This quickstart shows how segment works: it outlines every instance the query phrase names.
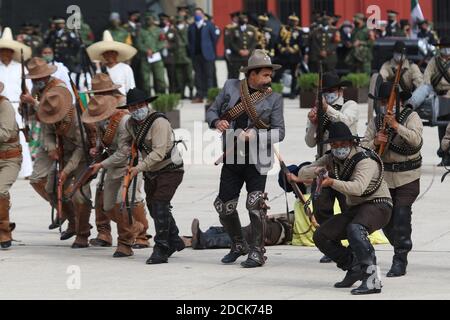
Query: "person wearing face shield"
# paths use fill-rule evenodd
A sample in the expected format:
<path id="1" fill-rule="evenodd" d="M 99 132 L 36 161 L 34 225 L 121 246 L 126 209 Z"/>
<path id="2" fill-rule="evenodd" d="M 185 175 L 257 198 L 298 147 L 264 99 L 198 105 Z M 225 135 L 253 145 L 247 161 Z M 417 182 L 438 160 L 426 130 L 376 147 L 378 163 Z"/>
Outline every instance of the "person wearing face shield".
<path id="1" fill-rule="evenodd" d="M 248 17 L 246 13 L 241 12 L 239 16 L 238 25 L 229 31 L 229 36 L 228 41 L 230 47 L 231 53 L 229 56 L 229 64 L 230 70 L 229 75 L 229 79 L 239 79 L 239 69 L 244 66 L 247 62 L 251 54 L 256 48 L 258 43 L 257 38 L 258 30 L 253 26 L 248 24 Z"/>
<path id="2" fill-rule="evenodd" d="M 382 229 L 394 248 L 394 254 L 391 268 L 387 274 L 388 277 L 399 277 L 405 275 L 408 262 L 407 257 L 412 248 L 412 241 L 411 237 L 412 229 L 411 222 L 412 206 L 419 194 L 420 188 L 421 165 L 422 163 L 421 150 L 423 143 L 423 125 L 419 115 L 404 103 L 411 97 L 411 93 L 407 91 L 400 92 L 400 108 L 392 115 L 387 115 L 385 110 L 394 82 L 383 82 L 380 88 L 378 96 L 369 95 L 370 99 L 380 100 L 382 112 L 374 120 L 369 123 L 362 145 L 376 151 L 381 142 L 388 142 L 385 152 L 381 156 L 385 170 L 384 174 L 393 202 L 393 210 L 389 224 Z M 386 120 L 388 134 L 381 130 L 383 121 Z"/>
<path id="3" fill-rule="evenodd" d="M 328 139 L 330 125 L 335 122 L 344 122 L 350 129 L 352 134 L 356 135 L 359 114 L 358 105 L 355 101 L 350 100 L 346 101 L 343 96 L 344 87 L 351 85 L 348 81 L 340 81 L 339 76 L 335 73 L 329 72 L 323 74 L 323 95 L 324 99 L 323 104 L 324 117 L 322 126 L 324 129 L 324 139 Z M 346 209 L 345 196 L 336 191 L 331 188 L 325 187 L 317 199 L 313 199 L 314 214 L 319 224 L 323 223 L 334 216 L 334 203 L 337 198 L 341 208 Z M 316 138 L 318 121 L 317 110 L 317 106 L 314 106 L 308 114 L 308 118 L 305 139 L 306 144 L 312 148 L 316 147 L 319 142 Z M 321 263 L 331 262 L 329 258 L 325 256 L 320 259 Z"/>
<path id="4" fill-rule="evenodd" d="M 371 62 L 373 58 L 372 52 L 372 48 L 375 40 L 375 32 L 367 29 L 365 21 L 365 17 L 363 13 L 358 13 L 354 15 L 354 23 L 355 27 L 352 32 L 352 40 L 350 52 L 348 54 L 345 59 L 345 63 L 350 67 L 351 72 L 358 73 L 364 73 L 371 74 Z"/>
<path id="5" fill-rule="evenodd" d="M 404 60 L 402 68 L 401 78 L 399 83 L 401 91 L 407 91 L 411 92 L 423 84 L 423 75 L 418 66 L 414 63 L 408 60 L 407 57 L 402 55 L 403 53 L 406 55 L 406 44 L 402 41 L 398 41 L 394 44 L 393 51 L 393 57 L 389 60 L 384 63 L 381 68 L 379 72 L 384 81 L 394 81 L 397 70 L 400 62 Z"/>
<path id="6" fill-rule="evenodd" d="M 128 109 L 131 115 L 125 126 L 128 133 L 128 138 L 121 139 L 118 146 L 119 150 L 129 150 L 133 142 L 139 151 L 140 157 L 138 164 L 131 168 L 131 179 L 142 173 L 145 180 L 144 186 L 147 207 L 154 222 L 156 234 L 154 238 L 155 244 L 151 255 L 145 263 L 150 264 L 156 264 L 167 263 L 170 256 L 176 251 L 182 251 L 185 247 L 184 241 L 178 236 L 179 231 L 172 213 L 171 201 L 178 187 L 182 182 L 184 173 L 183 162 L 180 152 L 177 147 L 179 141 L 175 141 L 172 126 L 163 113 L 156 112 L 148 104 L 157 98 L 148 96 L 144 91 L 136 88 L 128 92 L 126 105 L 117 108 L 122 109 Z M 129 154 L 129 151 L 124 153 Z"/>
<path id="7" fill-rule="evenodd" d="M 428 64 L 424 72 L 424 83 L 414 91 L 408 102 L 415 109 L 422 105 L 429 96 L 439 96 L 447 98 L 440 103 L 448 103 L 448 98 L 450 95 L 450 36 L 443 36 L 438 45 L 439 51 L 438 55 L 432 58 Z M 437 154 L 442 160 L 439 166 L 446 166 L 450 165 L 450 156 L 439 147 Z M 438 125 L 438 133 L 439 141 L 441 141 L 445 134 L 446 125 Z M 445 121 L 450 121 L 450 114 L 439 115 L 439 119 Z"/>
<path id="8" fill-rule="evenodd" d="M 349 288 L 358 281 L 363 281 L 359 287 L 350 292 L 355 295 L 381 293 L 381 281 L 379 276 L 375 251 L 368 238 L 369 234 L 386 226 L 390 220 L 392 208 L 392 199 L 383 176 L 383 166 L 381 160 L 375 152 L 360 146 L 358 137 L 352 134 L 348 126 L 342 122 L 334 122 L 330 126 L 328 139 L 322 143 L 331 145 L 331 150 L 313 163 L 301 169 L 297 178 L 294 174 L 287 177 L 292 181 L 314 179 L 325 169 L 329 173 L 322 183 L 322 187 L 329 187 L 345 196 L 347 205 L 340 214 L 332 217 L 322 224 L 314 233 L 313 240 L 319 250 L 336 262 L 337 267 L 347 272 L 344 280 L 333 285 L 337 288 Z M 346 238 L 349 242 L 349 247 L 344 247 L 340 242 Z"/>

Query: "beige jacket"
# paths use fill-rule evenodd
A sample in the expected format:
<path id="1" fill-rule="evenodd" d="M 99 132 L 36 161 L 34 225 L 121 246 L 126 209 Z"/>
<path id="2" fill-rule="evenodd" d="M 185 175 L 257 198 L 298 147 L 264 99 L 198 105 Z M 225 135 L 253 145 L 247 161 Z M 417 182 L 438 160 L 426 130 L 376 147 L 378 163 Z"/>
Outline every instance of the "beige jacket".
<path id="1" fill-rule="evenodd" d="M 371 195 L 363 197 L 361 195 L 365 192 L 368 187 L 373 185 L 377 182 L 380 172 L 377 162 L 371 159 L 364 159 L 357 164 L 353 173 L 348 181 L 335 180 L 331 188 L 332 188 L 346 196 L 346 201 L 349 206 L 355 206 L 374 199 L 381 198 L 391 198 L 386 182 L 383 180 L 379 188 Z M 302 168 L 299 172 L 298 176 L 302 179 L 312 179 L 316 177 L 314 172 L 317 167 L 325 167 L 330 171 L 332 170 L 334 162 L 337 162 L 339 173 L 342 173 L 344 162 L 336 160 L 329 152 L 322 157 L 311 164 Z M 358 152 L 362 151 L 363 149 L 359 147 L 353 147 L 349 157 L 350 158 Z"/>
<path id="2" fill-rule="evenodd" d="M 15 115 L 15 111 L 9 100 L 5 98 L 0 96 L 0 151 L 7 151 L 12 149 L 16 149 L 20 147 L 19 136 L 19 130 L 18 125 L 16 121 Z M 11 142 L 6 142 L 12 139 L 17 141 Z"/>
<path id="3" fill-rule="evenodd" d="M 402 77 L 404 84 L 407 86 L 407 90 L 412 92 L 421 85 L 422 85 L 424 80 L 423 75 L 418 66 L 414 63 L 412 63 L 407 59 L 404 63 L 402 68 L 406 70 Z M 394 81 L 395 77 L 395 73 L 393 69 L 397 71 L 398 65 L 393 58 L 383 64 L 380 70 L 380 74 L 384 81 Z"/>
<path id="4" fill-rule="evenodd" d="M 169 121 L 163 118 L 157 118 L 148 131 L 145 141 L 146 145 L 151 146 L 152 151 L 148 154 L 144 151 L 141 152 L 142 156 L 142 159 L 136 167 L 139 172 L 154 172 L 162 169 L 173 162 L 171 158 L 163 160 L 169 151 L 174 150 L 173 155 L 181 160 L 181 156 L 176 146 L 173 150 L 174 145 L 174 137 L 173 130 Z M 133 119 L 130 119 L 126 125 L 127 130 L 132 136 L 134 140 L 136 137 L 136 132 L 138 131 L 138 127 Z M 150 109 L 150 115 L 156 111 Z"/>
<path id="5" fill-rule="evenodd" d="M 442 150 L 445 152 L 449 152 L 450 150 L 450 123 L 449 123 L 446 129 L 446 131 L 445 135 L 442 140 L 441 145 Z"/>
<path id="6" fill-rule="evenodd" d="M 436 65 L 436 59 L 441 59 L 440 56 L 436 56 L 431 59 L 426 68 L 424 74 L 424 84 L 427 84 L 432 85 L 431 80 L 434 74 L 438 73 L 438 69 Z M 445 76 L 444 78 L 443 76 L 436 88 L 434 88 L 435 90 L 440 91 L 446 91 L 446 92 L 450 91 L 450 83 L 445 80 Z M 446 71 L 450 74 L 450 69 Z"/>
<path id="7" fill-rule="evenodd" d="M 328 116 L 331 122 L 342 122 L 346 124 L 351 130 L 352 134 L 357 135 L 357 127 L 358 123 L 359 111 L 358 104 L 354 101 L 350 100 L 344 103 L 343 97 L 340 97 L 335 104 L 338 105 L 342 105 L 341 111 L 339 111 L 330 106 L 327 109 L 326 115 Z M 311 122 L 308 118 L 305 140 L 306 144 L 313 149 L 317 145 L 316 137 L 317 129 L 317 125 L 311 123 Z M 328 131 L 325 131 L 323 139 L 326 140 L 328 137 Z M 329 145 L 325 145 L 324 151 L 329 150 Z"/>
<path id="8" fill-rule="evenodd" d="M 399 124 L 399 126 L 397 134 L 393 141 L 397 145 L 401 146 L 407 144 L 414 147 L 419 146 L 422 141 L 423 125 L 419 116 L 416 112 L 412 112 L 403 125 Z M 419 179 L 421 174 L 421 169 L 419 168 L 414 170 L 403 172 L 391 172 L 385 171 L 384 177 L 390 189 L 394 189 Z M 398 163 L 416 159 L 420 156 L 420 152 L 410 156 L 400 155 L 390 150 L 387 145 L 384 153 L 381 157 L 384 163 Z M 374 142 L 377 132 L 374 119 L 369 125 L 366 131 L 364 139 L 362 141 L 362 145 L 368 148 L 375 150 L 377 149 Z"/>
<path id="9" fill-rule="evenodd" d="M 74 171 L 81 165 L 86 166 L 84 154 L 80 132 L 77 119 L 75 112 L 72 118 L 72 122 L 68 131 L 62 138 L 63 142 L 64 160 L 65 165 L 63 170 L 68 176 Z M 56 126 L 53 124 L 42 124 L 43 138 L 43 143 L 44 149 L 48 152 L 56 150 Z"/>

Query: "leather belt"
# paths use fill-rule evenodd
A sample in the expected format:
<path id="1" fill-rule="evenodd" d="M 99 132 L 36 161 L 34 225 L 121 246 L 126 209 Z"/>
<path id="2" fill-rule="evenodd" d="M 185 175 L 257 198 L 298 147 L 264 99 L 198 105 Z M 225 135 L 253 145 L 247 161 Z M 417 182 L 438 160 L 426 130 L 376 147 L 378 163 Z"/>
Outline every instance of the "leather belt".
<path id="1" fill-rule="evenodd" d="M 20 146 L 19 148 L 7 150 L 8 151 L 0 151 L 0 160 L 4 160 L 8 159 L 17 158 L 21 156 L 22 154 L 22 150 Z"/>
<path id="2" fill-rule="evenodd" d="M 393 163 L 384 163 L 384 167 L 385 171 L 390 172 L 403 172 L 417 169 L 421 167 L 422 161 L 422 157 L 419 157 L 419 158 L 403 162 Z"/>
<path id="3" fill-rule="evenodd" d="M 19 137 L 18 135 L 14 137 L 12 137 L 8 140 L 4 143 L 14 143 L 19 141 Z"/>

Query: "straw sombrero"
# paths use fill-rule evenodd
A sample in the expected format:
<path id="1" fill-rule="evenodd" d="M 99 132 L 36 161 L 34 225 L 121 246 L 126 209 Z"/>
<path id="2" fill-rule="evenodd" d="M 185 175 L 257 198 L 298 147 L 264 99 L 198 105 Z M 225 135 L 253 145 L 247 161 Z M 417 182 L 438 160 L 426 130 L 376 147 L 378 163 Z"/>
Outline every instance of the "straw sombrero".
<path id="1" fill-rule="evenodd" d="M 58 122 L 64 119 L 73 106 L 72 105 L 72 96 L 70 92 L 67 88 L 61 87 L 55 87 L 51 89 L 43 96 L 37 113 L 40 121 L 46 124 L 53 124 Z"/>
<path id="2" fill-rule="evenodd" d="M 88 106 L 88 108 L 82 115 L 82 121 L 85 123 L 93 123 L 101 121 L 110 118 L 113 114 L 117 112 L 118 100 L 113 96 L 95 96 L 90 99 Z"/>
<path id="3" fill-rule="evenodd" d="M 118 52 L 118 61 L 121 62 L 129 60 L 137 53 L 137 49 L 131 46 L 121 42 L 114 41 L 114 40 L 109 30 L 105 30 L 103 34 L 103 40 L 99 42 L 95 43 L 91 45 L 87 48 L 87 52 L 91 60 L 97 60 L 102 62 L 106 62 L 102 55 L 105 52 L 110 51 L 114 51 Z"/>
<path id="4" fill-rule="evenodd" d="M 32 51 L 30 47 L 19 42 L 14 40 L 13 38 L 11 29 L 8 27 L 6 27 L 3 32 L 2 36 L 0 39 L 0 49 L 5 48 L 10 49 L 14 51 L 13 59 L 16 61 L 20 62 L 21 58 L 21 49 L 23 49 L 24 59 L 25 60 L 29 59 L 32 55 Z"/>
<path id="5" fill-rule="evenodd" d="M 57 66 L 47 64 L 47 62 L 41 58 L 35 57 L 34 57 L 27 63 L 28 73 L 26 76 L 27 79 L 37 79 L 44 78 L 48 76 L 49 76 L 57 71 Z"/>
<path id="6" fill-rule="evenodd" d="M 122 85 L 114 84 L 113 82 L 109 75 L 104 73 L 99 73 L 94 76 L 92 80 L 91 86 L 91 90 L 86 91 L 86 93 L 98 93 L 112 91 L 119 89 Z"/>

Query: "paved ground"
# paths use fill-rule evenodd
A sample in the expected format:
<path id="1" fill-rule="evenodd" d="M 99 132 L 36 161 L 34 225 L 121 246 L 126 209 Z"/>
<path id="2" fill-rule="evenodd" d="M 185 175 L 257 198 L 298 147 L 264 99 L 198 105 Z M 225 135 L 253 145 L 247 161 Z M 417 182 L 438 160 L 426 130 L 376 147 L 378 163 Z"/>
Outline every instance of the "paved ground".
<path id="1" fill-rule="evenodd" d="M 268 263 L 262 268 L 248 270 L 236 265 L 221 265 L 219 260 L 228 250 L 211 250 L 195 251 L 188 249 L 174 255 L 168 264 L 152 266 L 144 264 L 152 249 L 136 250 L 135 256 L 119 260 L 112 258 L 113 248 L 91 248 L 79 250 L 70 249 L 71 240 L 64 242 L 58 240 L 58 233 L 47 229 L 50 213 L 49 207 L 33 192 L 27 181 L 19 180 L 14 186 L 12 192 L 13 205 L 12 218 L 17 224 L 17 229 L 14 233 L 15 242 L 11 250 L 0 252 L 0 299 L 231 299 L 446 299 L 450 299 L 450 236 L 449 181 L 441 185 L 440 180 L 443 170 L 434 166 L 439 162 L 436 155 L 437 141 L 436 128 L 424 128 L 424 166 L 420 198 L 414 206 L 414 249 L 410 256 L 410 264 L 407 277 L 399 279 L 383 278 L 383 294 L 366 297 L 352 297 L 347 289 L 333 289 L 332 284 L 344 275 L 331 264 L 322 265 L 317 262 L 322 255 L 314 248 L 280 246 L 267 248 Z M 185 178 L 173 202 L 175 215 L 182 234 L 189 235 L 192 218 L 198 217 L 203 228 L 219 222 L 211 204 L 217 194 L 220 168 L 211 164 L 211 158 L 207 164 L 187 164 Z M 298 108 L 298 101 L 285 100 L 285 114 L 287 129 L 286 141 L 281 144 L 281 151 L 287 163 L 298 163 L 312 159 L 314 152 L 306 147 L 303 140 L 306 120 L 306 110 Z M 194 105 L 184 102 L 181 108 L 182 127 L 189 131 L 177 130 L 178 134 L 186 138 L 191 151 L 192 134 L 195 126 L 200 126 L 199 132 L 206 131 L 203 105 Z M 284 196 L 276 183 L 276 176 L 270 175 L 268 181 L 268 190 L 271 200 L 272 213 L 284 211 Z M 377 246 L 378 261 L 384 276 L 390 265 L 392 251 L 389 246 Z M 359 129 L 360 135 L 364 133 L 367 105 L 361 105 Z M 241 203 L 241 219 L 247 224 L 248 218 Z M 213 133 L 211 141 L 218 145 L 220 137 Z M 80 282 L 74 281 L 73 272 L 77 275 L 80 271 Z"/>

